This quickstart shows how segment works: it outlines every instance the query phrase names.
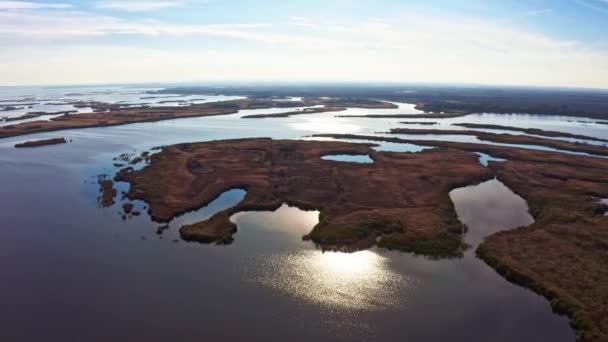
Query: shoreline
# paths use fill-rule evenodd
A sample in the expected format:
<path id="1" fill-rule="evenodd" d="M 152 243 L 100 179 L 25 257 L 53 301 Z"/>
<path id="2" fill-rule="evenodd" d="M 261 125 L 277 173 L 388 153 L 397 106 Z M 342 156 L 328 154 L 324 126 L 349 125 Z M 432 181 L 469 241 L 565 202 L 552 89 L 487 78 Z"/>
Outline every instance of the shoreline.
<path id="1" fill-rule="evenodd" d="M 583 156 L 564 155 L 564 153 L 460 142 L 406 140 L 398 138 L 333 134 L 315 135 L 328 138 L 422 144 L 435 147 L 486 153 L 507 160 L 502 162 L 488 162 L 493 175 L 518 195 L 526 200 L 535 222 L 529 226 L 495 233 L 486 238 L 477 249 L 477 254 L 498 272 L 510 280 L 534 290 L 547 298 L 555 312 L 568 315 L 580 341 L 601 341 L 608 337 L 608 323 L 602 318 L 607 305 L 601 300 L 608 290 L 608 272 L 604 266 L 605 248 L 608 244 L 608 235 L 604 229 L 608 223 L 608 217 L 604 216 L 605 207 L 595 199 L 608 197 L 608 183 L 605 179 L 605 171 L 608 167 L 608 160 Z"/>
<path id="2" fill-rule="evenodd" d="M 191 241 L 224 243 L 231 241 L 234 228 L 229 219 L 233 214 L 244 211 L 275 210 L 285 203 L 308 210 L 321 210 L 321 220 L 306 237 L 327 250 L 351 250 L 367 249 L 373 245 L 435 257 L 457 257 L 461 255 L 461 238 L 462 228 L 449 197 L 449 191 L 462 186 L 473 185 L 491 178 L 491 171 L 479 164 L 476 155 L 466 152 L 455 153 L 449 150 L 430 150 L 413 157 L 397 153 L 375 151 L 365 144 L 292 140 L 273 140 L 265 138 L 253 138 L 173 145 L 152 156 L 149 164 L 141 170 L 119 172 L 114 180 L 130 182 L 132 186 L 127 196 L 130 200 L 142 200 L 148 203 L 150 216 L 157 222 L 167 222 L 179 215 L 205 206 L 225 191 L 238 188 L 248 192 L 242 202 L 213 216 L 208 220 L 182 227 L 179 232 L 185 240 Z M 322 156 L 331 154 L 370 155 L 374 163 L 365 164 L 322 160 Z M 366 187 L 394 189 L 382 198 L 368 197 Z M 428 195 L 414 200 L 414 194 L 422 191 Z M 393 173 L 394 169 L 407 169 L 410 173 Z M 409 184 L 396 189 L 391 184 Z M 423 170 L 421 164 L 434 166 Z M 404 202 L 403 206 L 394 207 L 398 202 Z M 451 172 L 444 172 L 449 163 Z"/>
<path id="3" fill-rule="evenodd" d="M 77 129 L 99 127 L 108 127 L 136 123 L 155 122 L 175 119 L 236 114 L 241 110 L 250 109 L 260 109 L 323 106 L 319 112 L 341 110 L 342 108 L 362 106 L 366 108 L 394 108 L 394 104 L 378 101 L 367 100 L 320 98 L 309 98 L 298 101 L 275 101 L 267 99 L 258 99 L 244 98 L 246 99 L 203 103 L 180 107 L 122 107 L 117 104 L 94 102 L 84 102 L 74 105 L 84 107 L 92 106 L 93 112 L 89 113 L 75 114 L 64 112 L 62 116 L 53 118 L 47 121 L 33 121 L 14 124 L 0 127 L 0 139 L 31 134 L 71 129 Z"/>

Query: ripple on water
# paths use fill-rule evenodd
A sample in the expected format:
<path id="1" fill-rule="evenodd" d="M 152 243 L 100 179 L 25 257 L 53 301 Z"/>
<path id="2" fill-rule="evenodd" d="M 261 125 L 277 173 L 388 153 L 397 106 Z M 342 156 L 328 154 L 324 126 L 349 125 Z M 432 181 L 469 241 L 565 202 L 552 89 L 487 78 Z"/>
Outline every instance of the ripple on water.
<path id="1" fill-rule="evenodd" d="M 353 253 L 329 252 L 323 252 L 316 250 L 306 250 L 294 254 L 282 255 L 276 255 L 256 261 L 258 267 L 255 274 L 251 275 L 251 280 L 278 291 L 297 297 L 303 301 L 320 305 L 327 310 L 336 311 L 373 311 L 391 308 L 396 308 L 404 304 L 406 290 L 414 285 L 414 281 L 409 281 L 406 275 L 396 273 L 388 267 L 389 259 L 369 250 Z"/>

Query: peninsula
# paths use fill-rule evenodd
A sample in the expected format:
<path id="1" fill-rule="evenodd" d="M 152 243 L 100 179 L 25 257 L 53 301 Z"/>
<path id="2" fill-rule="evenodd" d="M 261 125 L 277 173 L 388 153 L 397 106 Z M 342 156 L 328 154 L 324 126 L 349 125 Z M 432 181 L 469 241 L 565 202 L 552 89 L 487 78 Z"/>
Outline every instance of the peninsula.
<path id="1" fill-rule="evenodd" d="M 175 119 L 233 114 L 244 109 L 257 109 L 303 107 L 324 106 L 320 108 L 312 108 L 312 112 L 337 111 L 342 110 L 347 107 L 376 108 L 396 108 L 395 104 L 379 101 L 359 99 L 323 97 L 319 98 L 307 98 L 297 101 L 275 101 L 271 99 L 249 98 L 238 100 L 215 102 L 176 107 L 151 107 L 145 106 L 131 107 L 115 104 L 96 102 L 85 102 L 79 101 L 72 103 L 75 107 L 80 108 L 93 107 L 93 113 L 74 114 L 70 112 L 49 113 L 49 114 L 64 114 L 46 121 L 35 121 L 25 122 L 0 127 L 0 139 L 10 137 L 43 132 L 83 128 L 112 126 L 144 122 L 151 122 Z M 31 113 L 18 119 L 34 118 L 41 115 L 39 113 Z M 305 111 L 283 114 L 284 116 L 309 113 Z"/>

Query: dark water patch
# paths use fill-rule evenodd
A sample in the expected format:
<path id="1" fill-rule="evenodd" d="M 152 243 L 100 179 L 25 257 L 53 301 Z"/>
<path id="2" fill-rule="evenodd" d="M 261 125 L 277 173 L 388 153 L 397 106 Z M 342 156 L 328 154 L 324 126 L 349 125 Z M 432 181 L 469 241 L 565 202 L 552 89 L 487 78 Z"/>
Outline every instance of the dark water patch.
<path id="1" fill-rule="evenodd" d="M 450 192 L 450 197 L 453 202 L 460 221 L 468 227 L 468 231 L 465 235 L 465 242 L 476 247 L 485 237 L 502 230 L 511 229 L 532 224 L 534 220 L 530 214 L 525 200 L 514 193 L 507 187 L 497 179 L 495 179 L 473 186 L 456 189 Z"/>

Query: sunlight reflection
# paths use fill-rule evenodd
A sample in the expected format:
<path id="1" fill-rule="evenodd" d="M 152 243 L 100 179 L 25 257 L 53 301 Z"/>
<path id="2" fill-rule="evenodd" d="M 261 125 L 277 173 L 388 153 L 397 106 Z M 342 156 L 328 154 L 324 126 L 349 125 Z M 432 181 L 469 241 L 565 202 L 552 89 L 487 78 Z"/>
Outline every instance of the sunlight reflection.
<path id="1" fill-rule="evenodd" d="M 350 310 L 362 311 L 379 310 L 402 305 L 408 289 L 412 289 L 415 283 L 404 275 L 391 270 L 390 259 L 370 250 L 352 253 L 332 252 L 322 252 L 312 248 L 311 244 L 302 242 L 300 237 L 310 231 L 318 221 L 318 211 L 309 212 L 285 205 L 274 212 L 248 212 L 235 215 L 233 220 L 241 230 L 263 234 L 274 234 L 282 232 L 302 247 L 299 251 L 262 255 L 251 261 L 251 265 L 247 268 L 246 279 L 307 302 L 320 305 L 327 310 Z"/>
<path id="2" fill-rule="evenodd" d="M 261 261 L 263 267 L 256 280 L 264 285 L 312 303 L 320 304 L 329 309 L 354 310 L 378 310 L 402 304 L 407 289 L 412 287 L 413 283 L 401 275 L 389 269 L 387 259 L 371 251 L 363 251 L 350 254 L 335 252 L 324 252 L 309 250 L 292 255 L 276 255 Z"/>
<path id="3" fill-rule="evenodd" d="M 319 211 L 305 211 L 284 204 L 278 209 L 272 213 L 266 212 L 243 212 L 235 214 L 231 217 L 231 221 L 239 226 L 248 226 L 257 230 L 262 234 L 283 234 L 292 236 L 297 242 L 315 226 L 318 222 L 319 218 Z"/>
<path id="4" fill-rule="evenodd" d="M 311 117 L 309 118 L 303 118 L 303 122 L 298 122 L 290 123 L 289 126 L 293 129 L 303 131 L 311 131 L 319 133 L 331 133 L 340 134 L 355 133 L 361 131 L 362 127 L 356 124 L 348 123 L 343 119 L 332 117 Z"/>

